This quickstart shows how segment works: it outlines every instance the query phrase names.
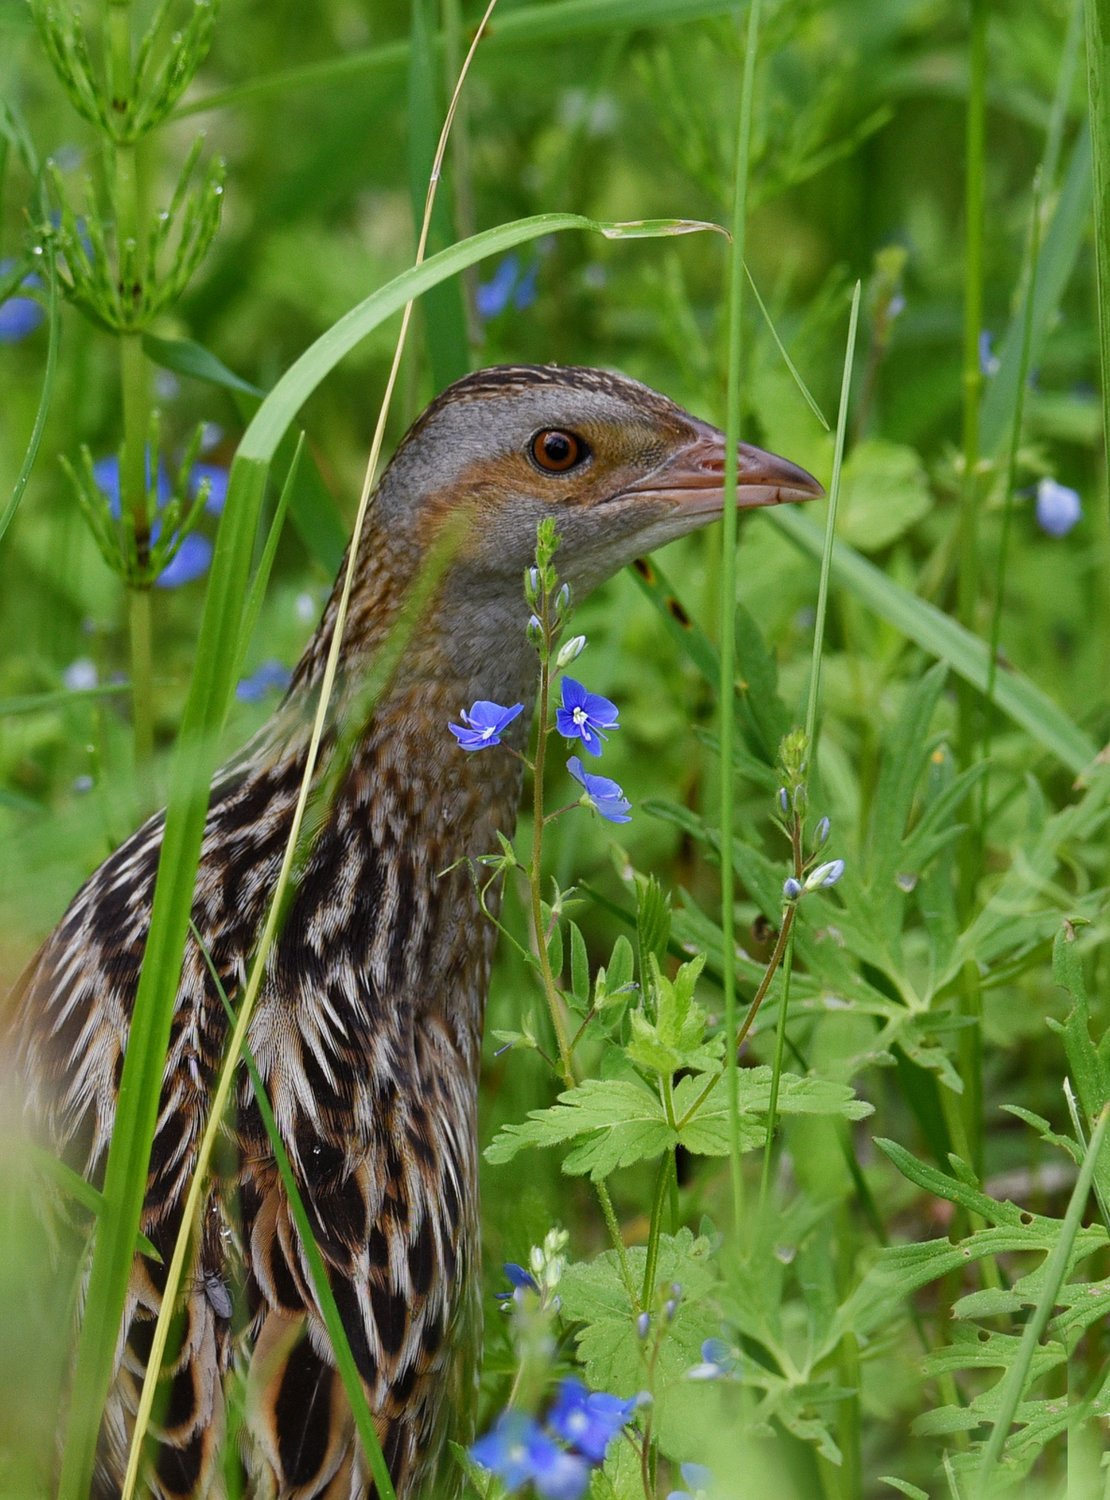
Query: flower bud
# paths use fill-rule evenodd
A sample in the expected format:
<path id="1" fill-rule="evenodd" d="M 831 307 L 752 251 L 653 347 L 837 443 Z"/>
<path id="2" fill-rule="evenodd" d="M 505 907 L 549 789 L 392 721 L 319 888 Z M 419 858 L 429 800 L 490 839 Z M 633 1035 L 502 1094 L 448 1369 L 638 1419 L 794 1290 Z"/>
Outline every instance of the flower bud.
<path id="1" fill-rule="evenodd" d="M 805 890 L 811 890 L 834 885 L 843 875 L 845 868 L 845 861 L 841 858 L 817 866 L 808 876 L 805 882 Z"/>
<path id="2" fill-rule="evenodd" d="M 826 842 L 830 832 L 831 826 L 829 816 L 823 816 L 816 825 L 815 834 L 815 841 L 816 847 L 821 847 Z"/>
<path id="3" fill-rule="evenodd" d="M 650 1329 L 651 1318 L 649 1312 L 645 1311 L 640 1313 L 636 1321 L 637 1333 L 638 1337 L 642 1340 L 646 1338 Z"/>
<path id="4" fill-rule="evenodd" d="M 560 648 L 556 657 L 556 670 L 561 670 L 573 663 L 585 648 L 587 642 L 585 635 L 577 635 L 564 643 Z"/>
<path id="5" fill-rule="evenodd" d="M 786 787 L 780 787 L 777 795 L 780 808 L 783 814 L 787 815 L 790 809 L 788 793 Z"/>
<path id="6" fill-rule="evenodd" d="M 784 899 L 790 902 L 794 902 L 798 900 L 803 892 L 803 887 L 799 881 L 793 877 L 789 877 L 784 881 L 783 888 L 783 895 Z"/>
<path id="7" fill-rule="evenodd" d="M 570 604 L 571 595 L 569 585 L 563 582 L 555 596 L 554 605 L 557 612 L 561 614 L 567 610 Z"/>
<path id="8" fill-rule="evenodd" d="M 672 1298 L 666 1301 L 663 1308 L 663 1317 L 666 1323 L 672 1322 L 677 1312 L 678 1304 L 676 1300 Z"/>

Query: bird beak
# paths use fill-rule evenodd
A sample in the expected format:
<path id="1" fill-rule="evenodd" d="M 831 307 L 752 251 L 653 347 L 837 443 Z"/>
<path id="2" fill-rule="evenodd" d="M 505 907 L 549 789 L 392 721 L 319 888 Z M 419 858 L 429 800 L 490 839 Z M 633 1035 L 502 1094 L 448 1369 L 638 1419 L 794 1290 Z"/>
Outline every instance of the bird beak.
<path id="1" fill-rule="evenodd" d="M 699 422 L 693 442 L 681 449 L 650 475 L 628 487 L 624 494 L 648 494 L 669 500 L 691 517 L 719 515 L 724 506 L 726 442 L 717 429 Z M 737 505 L 743 509 L 820 498 L 826 491 L 810 473 L 788 460 L 746 443 L 738 444 L 738 476 Z"/>

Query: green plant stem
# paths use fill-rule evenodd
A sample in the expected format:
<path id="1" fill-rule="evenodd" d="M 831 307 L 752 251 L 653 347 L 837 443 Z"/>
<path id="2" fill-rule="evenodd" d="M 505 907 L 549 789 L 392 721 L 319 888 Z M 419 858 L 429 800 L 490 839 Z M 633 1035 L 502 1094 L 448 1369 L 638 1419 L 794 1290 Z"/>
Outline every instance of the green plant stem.
<path id="1" fill-rule="evenodd" d="M 549 960 L 547 938 L 543 921 L 541 888 L 544 817 L 543 787 L 548 718 L 550 701 L 550 664 L 546 653 L 541 663 L 536 747 L 533 775 L 533 832 L 531 866 L 529 880 L 533 929 L 545 996 L 558 1047 L 560 1072 L 566 1087 L 572 1088 L 575 1082 L 572 1057 L 562 1003 Z M 545 598 L 543 607 L 545 636 L 549 603 Z"/>
<path id="2" fill-rule="evenodd" d="M 600 1180 L 595 1183 L 597 1194 L 611 1239 L 617 1256 L 622 1278 L 634 1311 L 639 1312 L 641 1309 L 625 1246 L 614 1206 L 605 1181 Z"/>
<path id="3" fill-rule="evenodd" d="M 643 1306 L 650 1306 L 657 1271 L 659 1245 L 662 1232 L 662 1221 L 668 1194 L 667 1189 L 673 1173 L 675 1153 L 673 1149 L 662 1156 L 657 1174 L 651 1213 L 641 1301 Z"/>
<path id="4" fill-rule="evenodd" d="M 1090 1194 L 1100 1152 L 1104 1143 L 1110 1118 L 1110 1103 L 1102 1109 L 1068 1204 L 1058 1237 L 1044 1265 L 1043 1281 L 1036 1306 L 1024 1327 L 1016 1356 L 1002 1377 L 998 1413 L 983 1451 L 975 1493 L 979 1500 L 986 1500 L 994 1488 L 1005 1443 L 1027 1382 L 1034 1355 L 1053 1310 L 1066 1273 L 1083 1212 Z"/>
<path id="5" fill-rule="evenodd" d="M 1002 613 L 1018 457 L 1023 421 L 1024 401 L 1031 347 L 1039 245 L 1039 229 L 1041 206 L 1040 177 L 1038 173 L 1033 185 L 1029 251 L 1018 388 L 1008 448 L 1002 520 L 991 623 L 984 723 L 981 757 L 986 767 L 981 781 L 977 830 L 980 844 L 975 862 L 981 867 L 984 849 L 989 800 L 992 713 L 997 675 Z"/>
<path id="6" fill-rule="evenodd" d="M 148 487 L 146 447 L 150 424 L 150 380 L 138 328 L 119 333 L 119 354 L 123 433 L 119 478 L 121 512 L 128 516 L 135 558 L 141 576 L 149 558 L 151 535 L 149 489 L 156 488 L 157 454 L 149 457 L 151 477 Z M 134 755 L 136 780 L 143 812 L 149 811 L 155 797 L 152 776 L 153 740 L 151 599 L 146 578 L 129 579 L 130 598 L 129 613 Z M 129 244 L 142 249 L 143 231 L 141 165 L 137 144 L 117 141 L 113 144 L 112 200 L 115 222 L 117 264 L 121 281 Z M 131 0 L 110 0 L 107 16 L 107 55 L 113 107 L 122 119 L 129 106 L 132 92 Z"/>
<path id="7" fill-rule="evenodd" d="M 738 445 L 740 434 L 740 384 L 748 181 L 755 66 L 759 38 L 760 0 L 751 0 L 747 26 L 736 152 L 732 246 L 729 261 L 729 327 L 727 380 L 725 492 L 722 537 L 720 631 L 721 637 L 719 686 L 720 734 L 721 918 L 724 956 L 723 981 L 729 1109 L 729 1157 L 734 1227 L 739 1235 L 743 1222 L 743 1198 L 737 1053 L 737 1005 L 735 972 L 732 957 L 735 950 L 734 883 L 731 857 L 734 821 L 733 752 L 735 717 L 735 626 Z"/>
<path id="8" fill-rule="evenodd" d="M 1104 458 L 1110 472 L 1110 143 L 1110 3 L 1106 0 L 1086 0 L 1086 40 L 1088 91 L 1093 160 L 1096 267 L 1098 300 L 1098 332 L 1102 397 Z"/>
<path id="9" fill-rule="evenodd" d="M 773 1060 L 759 1198 L 760 1210 L 765 1205 L 769 1190 L 774 1151 L 774 1139 L 777 1121 L 777 1108 L 785 1045 L 793 951 L 793 943 L 788 941 L 784 953 L 782 993 L 776 1028 L 775 1046 Z"/>
<path id="10" fill-rule="evenodd" d="M 963 478 L 959 524 L 957 615 L 961 624 L 974 635 L 980 590 L 979 565 L 978 511 L 980 496 L 980 413 L 983 378 L 980 362 L 979 342 L 983 324 L 985 124 L 988 0 L 970 0 L 970 78 L 966 136 L 965 225 L 965 286 L 963 340 L 963 417 L 962 448 Z M 982 1159 L 982 1001 L 975 965 L 965 964 L 958 990 L 959 1009 L 972 1023 L 959 1033 L 960 1072 L 965 1088 L 961 1103 L 971 1165 L 980 1171 Z M 980 872 L 981 829 L 962 841 L 959 860 L 958 909 L 963 922 L 969 921 Z M 958 684 L 957 760 L 961 770 L 972 764 L 976 747 L 975 720 L 979 697 L 965 680 Z"/>

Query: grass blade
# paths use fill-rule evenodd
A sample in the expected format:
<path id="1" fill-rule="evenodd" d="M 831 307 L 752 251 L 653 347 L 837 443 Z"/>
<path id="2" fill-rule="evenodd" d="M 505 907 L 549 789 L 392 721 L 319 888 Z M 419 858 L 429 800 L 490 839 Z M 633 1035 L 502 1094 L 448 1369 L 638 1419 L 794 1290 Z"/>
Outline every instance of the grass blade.
<path id="1" fill-rule="evenodd" d="M 21 466 L 11 493 L 0 514 L 0 539 L 2 539 L 21 501 L 39 450 L 54 386 L 59 338 L 59 307 L 57 274 L 53 249 L 48 243 L 43 255 L 47 279 L 48 348 L 42 388 L 32 430 Z"/>
<path id="2" fill-rule="evenodd" d="M 729 262 L 729 327 L 726 411 L 725 493 L 721 545 L 720 602 L 721 637 L 718 691 L 720 719 L 720 831 L 722 849 L 731 847 L 735 820 L 733 748 L 736 716 L 734 712 L 736 563 L 738 460 L 746 226 L 755 66 L 758 47 L 761 0 L 752 0 L 748 16 L 738 120 L 733 206 L 732 239 Z M 737 1049 L 738 1019 L 734 964 L 726 962 L 723 968 L 729 1126 L 729 1155 L 734 1227 L 738 1237 L 743 1227 L 743 1194 Z M 735 950 L 734 880 L 731 860 L 721 860 L 721 923 L 725 955 Z"/>
<path id="3" fill-rule="evenodd" d="M 1018 1353 L 1003 1377 L 1000 1409 L 989 1439 L 984 1447 L 979 1470 L 976 1493 L 980 1500 L 986 1500 L 994 1487 L 1005 1442 L 1010 1431 L 1021 1395 L 1027 1381 L 1033 1357 L 1052 1312 L 1065 1275 L 1074 1242 L 1087 1201 L 1110 1119 L 1109 1105 L 1103 1108 L 1069 1201 L 1060 1232 L 1045 1265 L 1044 1284 L 1036 1306 L 1024 1327 Z"/>
<path id="4" fill-rule="evenodd" d="M 932 605 L 903 589 L 843 542 L 833 543 L 831 575 L 839 584 L 929 654 L 948 663 L 959 676 L 984 693 L 989 677 L 989 650 L 984 642 Z M 995 705 L 1075 775 L 1083 774 L 1098 753 L 1098 745 L 1032 682 L 1014 670 L 1007 670 L 995 683 Z M 821 531 L 810 519 L 784 506 L 767 511 L 769 521 L 781 529 L 798 548 L 816 559 L 822 556 L 823 540 Z"/>
<path id="5" fill-rule="evenodd" d="M 1086 0 L 1086 28 L 1087 74 L 1090 117 L 1090 139 L 1093 144 L 1096 267 L 1098 299 L 1098 328 L 1103 422 L 1104 456 L 1110 473 L 1110 162 L 1108 158 L 1110 135 L 1110 4 L 1105 0 Z"/>

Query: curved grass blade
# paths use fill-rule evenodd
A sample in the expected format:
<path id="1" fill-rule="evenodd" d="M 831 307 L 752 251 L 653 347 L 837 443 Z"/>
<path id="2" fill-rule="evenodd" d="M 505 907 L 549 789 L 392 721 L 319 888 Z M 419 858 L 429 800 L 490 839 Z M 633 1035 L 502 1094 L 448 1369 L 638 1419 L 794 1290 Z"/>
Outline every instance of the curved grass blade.
<path id="1" fill-rule="evenodd" d="M 2 539 L 21 501 L 39 450 L 54 386 L 59 336 L 58 283 L 53 247 L 48 243 L 44 250 L 43 258 L 47 275 L 47 302 L 48 344 L 45 370 L 39 402 L 24 458 L 11 493 L 0 515 L 0 539 Z"/>
<path id="2" fill-rule="evenodd" d="M 567 213 L 549 213 L 517 220 L 479 233 L 432 256 L 418 266 L 410 268 L 351 309 L 309 347 L 282 376 L 254 416 L 240 444 L 236 460 L 267 463 L 302 405 L 343 357 L 382 322 L 441 281 L 479 261 L 545 235 L 572 230 L 587 230 L 611 239 L 637 239 L 706 231 L 723 232 L 720 226 L 703 221 L 660 219 L 613 223 Z"/>
<path id="3" fill-rule="evenodd" d="M 900 587 L 846 544 L 836 541 L 832 549 L 831 572 L 837 582 L 929 654 L 948 663 L 959 676 L 984 693 L 989 681 L 989 654 L 987 644 L 933 606 Z M 1098 752 L 1095 742 L 1033 683 L 1015 670 L 1006 670 L 995 682 L 995 705 L 1026 732 L 1078 776 L 1088 768 Z M 785 533 L 792 542 L 811 557 L 820 558 L 823 546 L 823 533 L 811 520 L 783 506 L 767 511 L 768 519 Z"/>

